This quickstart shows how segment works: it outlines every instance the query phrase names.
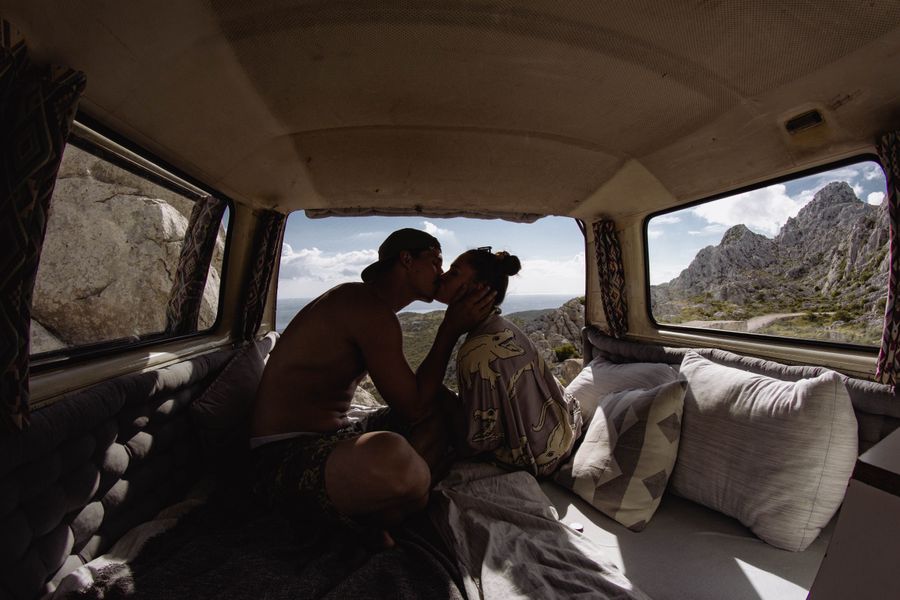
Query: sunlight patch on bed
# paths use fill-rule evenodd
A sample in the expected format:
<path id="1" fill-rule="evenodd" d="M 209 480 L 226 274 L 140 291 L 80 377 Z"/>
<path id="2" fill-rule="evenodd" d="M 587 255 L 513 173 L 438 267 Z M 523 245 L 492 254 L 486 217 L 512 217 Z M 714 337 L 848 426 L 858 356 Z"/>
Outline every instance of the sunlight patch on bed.
<path id="1" fill-rule="evenodd" d="M 799 597 L 806 593 L 806 589 L 791 582 L 739 559 L 735 558 L 735 561 L 749 583 L 761 598 L 776 597 Z M 779 590 L 777 594 L 771 593 L 775 590 Z"/>

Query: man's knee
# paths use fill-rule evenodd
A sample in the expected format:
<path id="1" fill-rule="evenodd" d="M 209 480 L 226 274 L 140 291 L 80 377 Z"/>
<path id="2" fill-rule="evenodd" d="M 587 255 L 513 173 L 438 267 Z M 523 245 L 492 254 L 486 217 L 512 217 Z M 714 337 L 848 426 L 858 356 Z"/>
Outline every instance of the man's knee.
<path id="1" fill-rule="evenodd" d="M 366 456 L 370 474 L 377 480 L 378 485 L 395 497 L 410 501 L 425 500 L 430 486 L 431 474 L 427 464 L 403 436 L 390 432 L 371 432 L 360 442 Z"/>

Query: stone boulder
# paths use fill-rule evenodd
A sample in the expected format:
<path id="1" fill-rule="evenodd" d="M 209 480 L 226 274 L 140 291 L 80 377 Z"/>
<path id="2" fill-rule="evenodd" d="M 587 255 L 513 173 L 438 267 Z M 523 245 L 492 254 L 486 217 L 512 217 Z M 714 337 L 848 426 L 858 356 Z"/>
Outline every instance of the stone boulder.
<path id="1" fill-rule="evenodd" d="M 554 375 L 559 381 L 563 387 L 567 386 L 581 371 L 583 367 L 583 362 L 581 359 L 569 358 L 553 366 L 552 371 Z"/>
<path id="2" fill-rule="evenodd" d="M 38 322 L 32 319 L 30 326 L 30 345 L 31 343 L 30 353 L 35 354 L 57 350 L 67 347 L 67 344 L 62 341 L 44 327 Z"/>
<path id="3" fill-rule="evenodd" d="M 165 312 L 188 221 L 190 201 L 183 198 L 173 200 L 171 192 L 160 194 L 161 188 L 70 146 L 57 180 L 35 287 L 32 317 L 38 323 L 32 345 L 32 353 L 160 332 L 165 329 Z M 214 264 L 210 269 L 200 313 L 199 328 L 206 329 L 214 322 L 218 303 L 219 273 Z M 164 199 L 143 195 L 151 192 L 168 196 Z M 119 181 L 112 181 L 117 172 L 121 177 Z"/>
<path id="4" fill-rule="evenodd" d="M 555 354 L 554 349 L 566 344 L 570 344 L 576 348 L 579 353 L 583 353 L 581 331 L 584 326 L 584 306 L 580 298 L 573 298 L 560 307 L 530 321 L 524 325 L 523 330 L 535 344 L 547 362 L 552 363 L 558 362 Z"/>

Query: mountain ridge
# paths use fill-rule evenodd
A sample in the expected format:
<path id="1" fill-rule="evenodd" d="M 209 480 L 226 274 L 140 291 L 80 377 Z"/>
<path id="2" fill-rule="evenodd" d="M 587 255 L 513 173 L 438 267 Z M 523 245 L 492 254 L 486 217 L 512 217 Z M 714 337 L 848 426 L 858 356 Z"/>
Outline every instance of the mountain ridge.
<path id="1" fill-rule="evenodd" d="M 852 338 L 851 343 L 870 343 L 873 336 L 879 339 L 887 286 L 889 223 L 885 205 L 873 206 L 861 201 L 846 182 L 831 182 L 818 191 L 796 216 L 788 219 L 773 239 L 756 233 L 741 223 L 726 230 L 719 244 L 701 249 L 686 269 L 669 282 L 651 287 L 651 308 L 657 321 L 666 323 L 747 321 L 751 318 L 771 314 L 809 314 L 808 320 L 819 321 L 813 329 L 838 329 Z M 840 336 L 826 333 L 822 339 L 838 340 Z"/>

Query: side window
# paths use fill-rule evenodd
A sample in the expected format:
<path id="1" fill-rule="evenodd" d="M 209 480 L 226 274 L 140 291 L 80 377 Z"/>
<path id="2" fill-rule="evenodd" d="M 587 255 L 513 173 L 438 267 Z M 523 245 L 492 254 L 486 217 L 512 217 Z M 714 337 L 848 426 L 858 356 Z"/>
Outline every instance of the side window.
<path id="1" fill-rule="evenodd" d="M 648 218 L 645 234 L 648 246 L 651 314 L 656 323 L 834 343 L 876 347 L 880 344 L 887 290 L 889 225 L 885 202 L 885 177 L 879 163 L 859 162 Z"/>
<path id="2" fill-rule="evenodd" d="M 107 342 L 127 340 L 137 341 L 164 332 L 166 325 L 166 310 L 193 204 L 190 192 L 178 193 L 103 158 L 100 151 L 84 144 L 84 149 L 69 143 L 66 148 L 55 186 L 33 297 L 31 354 L 40 354 Z M 215 324 L 228 214 L 227 209 L 219 230 L 200 311 L 198 329 L 205 330 Z"/>

